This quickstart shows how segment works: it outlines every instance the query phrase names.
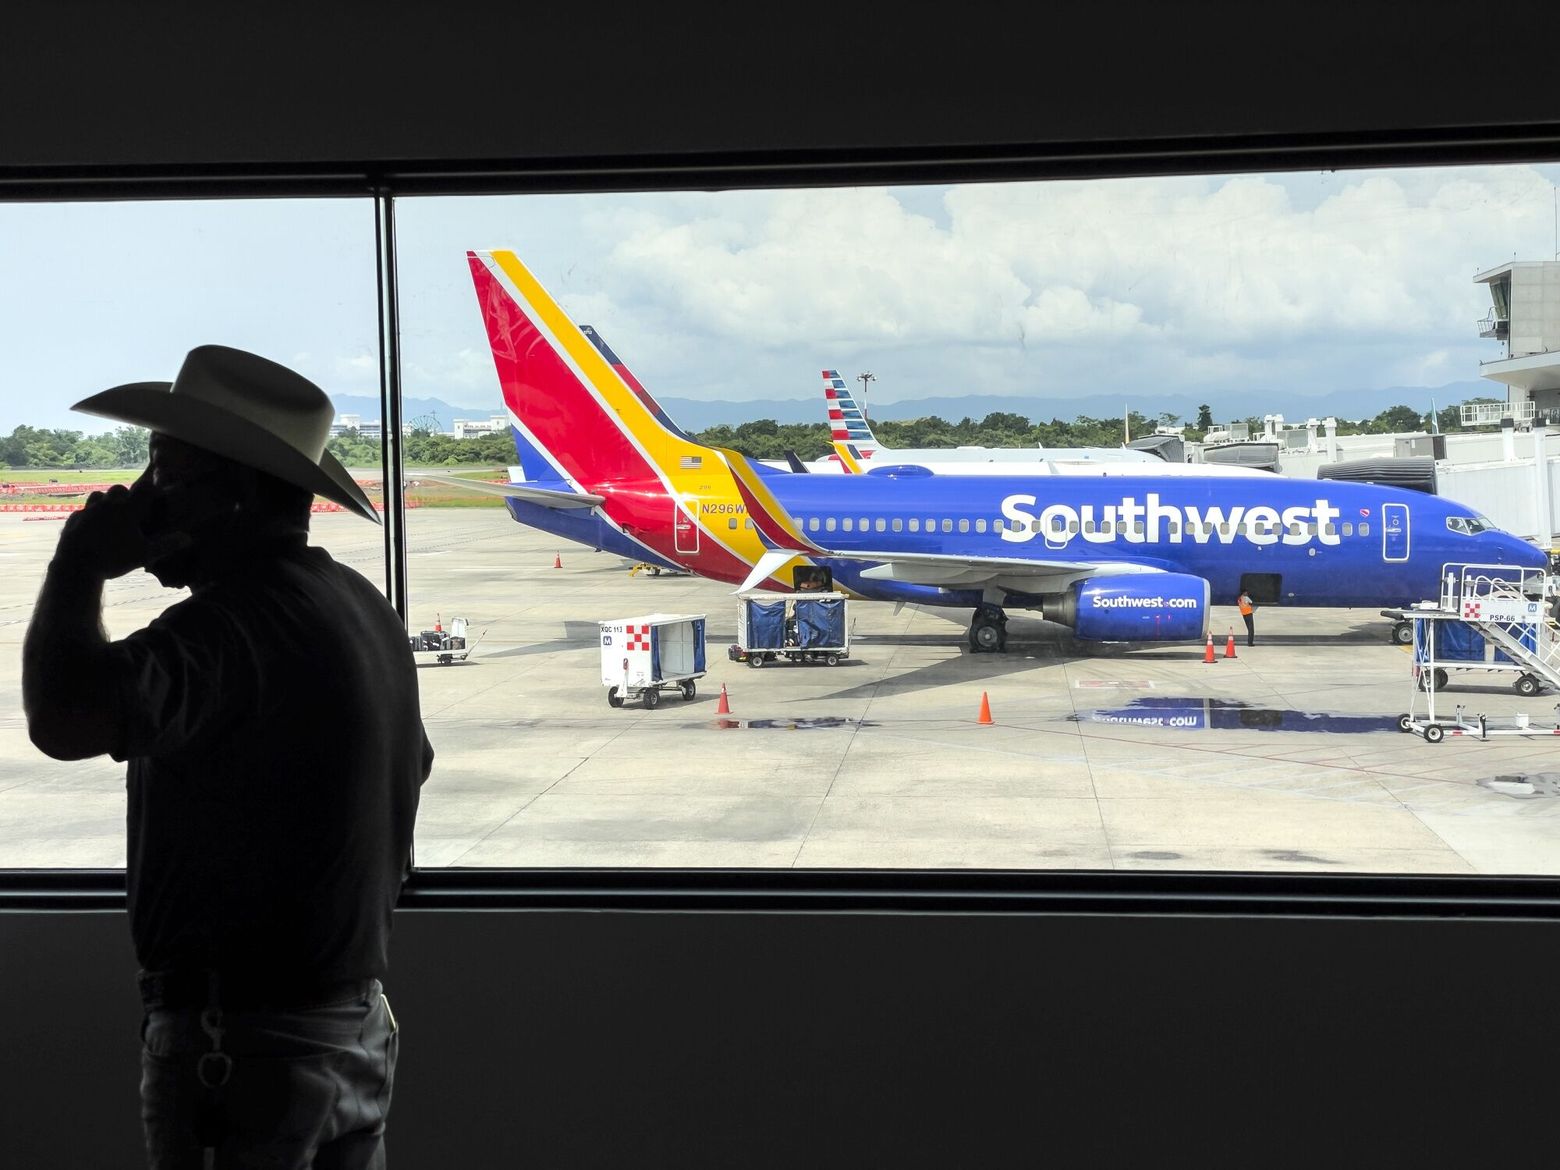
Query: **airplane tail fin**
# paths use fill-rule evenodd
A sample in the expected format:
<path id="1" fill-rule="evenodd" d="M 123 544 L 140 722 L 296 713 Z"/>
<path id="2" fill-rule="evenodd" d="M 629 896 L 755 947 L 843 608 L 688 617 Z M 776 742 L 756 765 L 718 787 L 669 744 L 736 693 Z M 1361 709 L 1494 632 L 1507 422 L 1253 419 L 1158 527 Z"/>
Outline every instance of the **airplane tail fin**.
<path id="1" fill-rule="evenodd" d="M 514 423 L 523 464 L 527 445 L 545 454 L 560 476 L 588 490 L 606 482 L 663 479 L 667 469 L 698 469 L 714 452 L 664 424 L 659 406 L 625 377 L 610 350 L 575 325 L 512 251 L 467 251 L 468 262 L 505 402 Z"/>
<path id="2" fill-rule="evenodd" d="M 671 561 L 717 579 L 742 582 L 767 550 L 807 548 L 796 525 L 775 502 L 763 479 L 790 473 L 758 468 L 736 453 L 699 443 L 671 424 L 654 400 L 598 336 L 577 326 L 511 250 L 468 251 L 467 258 L 506 406 L 510 412 L 523 464 L 526 444 L 574 491 L 600 497 L 599 513 L 613 527 Z M 730 499 L 753 498 L 765 514 L 752 516 L 752 528 L 739 521 L 740 510 L 708 505 L 708 498 L 730 492 Z M 764 561 L 769 573 L 776 573 L 799 554 L 788 551 L 786 557 Z"/>
<path id="3" fill-rule="evenodd" d="M 836 370 L 823 370 L 822 375 L 832 440 L 838 443 L 853 442 L 866 457 L 881 447 L 843 379 Z"/>

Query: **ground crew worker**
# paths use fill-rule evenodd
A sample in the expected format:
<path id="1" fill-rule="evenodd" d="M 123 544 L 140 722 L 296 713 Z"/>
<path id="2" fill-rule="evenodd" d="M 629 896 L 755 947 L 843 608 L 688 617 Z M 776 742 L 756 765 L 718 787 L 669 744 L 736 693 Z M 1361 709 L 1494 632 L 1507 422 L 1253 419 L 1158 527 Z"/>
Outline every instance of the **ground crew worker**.
<path id="1" fill-rule="evenodd" d="M 1243 589 L 1240 594 L 1238 601 L 1239 611 L 1242 617 L 1247 631 L 1248 641 L 1248 646 L 1254 646 L 1254 612 L 1255 606 L 1252 599 L 1247 591 Z"/>

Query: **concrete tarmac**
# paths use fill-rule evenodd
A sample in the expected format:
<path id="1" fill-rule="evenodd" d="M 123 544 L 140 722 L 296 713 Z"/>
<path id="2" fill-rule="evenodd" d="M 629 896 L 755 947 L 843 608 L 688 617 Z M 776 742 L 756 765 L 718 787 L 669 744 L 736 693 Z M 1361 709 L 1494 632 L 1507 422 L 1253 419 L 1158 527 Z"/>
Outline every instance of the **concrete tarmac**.
<path id="1" fill-rule="evenodd" d="M 1450 738 L 1435 746 L 1395 728 L 1411 697 L 1410 657 L 1375 610 L 1258 610 L 1258 645 L 1224 658 L 1227 631 L 1244 631 L 1234 607 L 1215 610 L 1216 662 L 1197 645 L 1109 646 L 1072 642 L 1062 629 L 1015 611 L 1006 655 L 969 654 L 966 611 L 852 602 L 853 650 L 839 667 L 773 664 L 758 671 L 727 660 L 738 608 L 729 585 L 682 576 L 630 576 L 623 561 L 517 525 L 499 508 L 414 509 L 407 514 L 413 629 L 465 616 L 478 643 L 468 662 L 419 668 L 424 717 L 438 756 L 417 817 L 418 866 L 1106 869 L 1517 874 L 1560 874 L 1560 737 Z M 106 758 L 63 764 L 40 755 L 27 740 L 20 699 L 20 644 L 60 521 L 5 514 L 0 531 L 0 867 L 123 866 L 124 767 Z M 600 677 L 597 621 L 658 612 L 708 615 L 708 670 L 691 702 L 669 693 L 656 710 L 609 707 Z M 1553 727 L 1557 695 L 1516 696 L 1509 675 L 1455 675 L 1437 705 Z M 104 621 L 112 637 L 125 636 L 179 597 L 139 571 L 107 586 Z M 382 582 L 382 532 L 354 516 L 317 514 L 313 541 Z M 716 714 L 723 683 L 731 714 Z M 993 722 L 977 722 L 984 693 Z"/>

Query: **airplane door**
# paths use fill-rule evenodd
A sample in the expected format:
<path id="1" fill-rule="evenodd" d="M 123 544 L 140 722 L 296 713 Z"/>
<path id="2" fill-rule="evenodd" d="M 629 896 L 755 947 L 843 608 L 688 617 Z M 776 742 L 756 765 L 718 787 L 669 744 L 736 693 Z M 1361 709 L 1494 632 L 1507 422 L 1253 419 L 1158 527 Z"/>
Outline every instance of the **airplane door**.
<path id="1" fill-rule="evenodd" d="M 697 554 L 699 550 L 699 530 L 697 524 L 682 506 L 674 502 L 674 548 L 680 554 Z"/>
<path id="2" fill-rule="evenodd" d="M 1408 560 L 1410 543 L 1409 513 L 1407 505 L 1390 503 L 1382 505 L 1383 551 L 1384 560 L 1390 562 L 1399 562 Z"/>

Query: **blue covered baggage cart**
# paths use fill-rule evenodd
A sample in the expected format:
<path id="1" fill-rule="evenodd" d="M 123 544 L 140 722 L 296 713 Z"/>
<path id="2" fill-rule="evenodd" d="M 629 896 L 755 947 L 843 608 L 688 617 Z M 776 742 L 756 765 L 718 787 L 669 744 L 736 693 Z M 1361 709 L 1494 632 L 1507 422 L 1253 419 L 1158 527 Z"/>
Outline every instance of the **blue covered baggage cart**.
<path id="1" fill-rule="evenodd" d="M 728 658 L 756 668 L 777 660 L 834 665 L 849 657 L 850 639 L 846 595 L 835 592 L 809 591 L 794 593 L 751 591 L 739 595 L 738 642 L 728 648 Z"/>
<path id="2" fill-rule="evenodd" d="M 706 674 L 705 615 L 652 614 L 600 622 L 601 676 L 610 707 L 620 708 L 627 699 L 639 698 L 647 710 L 658 706 L 662 689 L 678 689 L 686 702 L 696 697 L 696 680 Z"/>

